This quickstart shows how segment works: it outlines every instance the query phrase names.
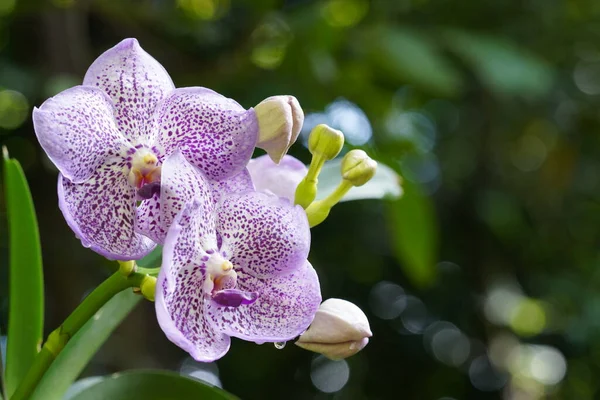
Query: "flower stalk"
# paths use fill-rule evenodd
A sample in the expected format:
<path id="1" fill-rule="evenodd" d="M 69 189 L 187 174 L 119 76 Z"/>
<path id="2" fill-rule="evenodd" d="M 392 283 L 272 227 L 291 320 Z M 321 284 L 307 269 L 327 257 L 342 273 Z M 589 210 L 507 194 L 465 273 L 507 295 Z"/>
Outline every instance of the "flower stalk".
<path id="1" fill-rule="evenodd" d="M 311 132 L 309 138 L 308 146 L 312 156 L 311 162 L 306 176 L 298 185 L 295 194 L 295 203 L 306 209 L 313 202 L 316 197 L 317 193 L 318 176 L 325 162 L 334 159 L 340 152 L 344 143 L 344 138 L 343 133 L 324 124 L 318 124 Z"/>
<path id="2" fill-rule="evenodd" d="M 52 363 L 68 342 L 91 317 L 115 295 L 128 288 L 139 287 L 148 275 L 135 272 L 135 262 L 125 262 L 120 264 L 120 268 L 88 295 L 82 302 L 65 320 L 61 325 L 50 334 L 23 380 L 10 400 L 20 400 L 28 398 Z"/>
<path id="3" fill-rule="evenodd" d="M 329 196 L 322 200 L 313 202 L 305 209 L 308 219 L 311 228 L 321 223 L 326 219 L 334 205 L 338 203 L 351 188 L 361 186 L 368 182 L 374 175 L 378 164 L 373 160 L 362 150 L 352 150 L 345 155 L 342 161 L 341 170 L 342 180 L 338 186 Z"/>

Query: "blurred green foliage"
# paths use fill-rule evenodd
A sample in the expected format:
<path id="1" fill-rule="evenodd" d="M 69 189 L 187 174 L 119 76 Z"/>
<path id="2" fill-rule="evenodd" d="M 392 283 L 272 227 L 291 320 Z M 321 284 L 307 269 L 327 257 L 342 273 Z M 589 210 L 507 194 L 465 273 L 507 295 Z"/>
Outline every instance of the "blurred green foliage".
<path id="1" fill-rule="evenodd" d="M 364 351 L 348 361 L 350 379 L 334 397 L 343 399 L 382 398 L 432 399 L 537 398 L 593 399 L 600 389 L 594 376 L 600 372 L 600 299 L 599 284 L 600 194 L 600 99 L 600 3 L 594 0 L 463 1 L 457 0 L 287 0 L 95 0 L 5 0 L 0 3 L 0 139 L 25 168 L 38 209 L 47 280 L 48 327 L 56 325 L 105 274 L 108 262 L 80 246 L 62 219 L 56 203 L 56 172 L 37 146 L 29 117 L 32 107 L 57 92 L 80 82 L 92 59 L 125 37 L 137 37 L 143 47 L 167 68 L 177 86 L 206 85 L 250 107 L 271 94 L 294 94 L 304 107 L 308 122 L 331 118 L 330 105 L 345 99 L 364 111 L 373 135 L 365 142 L 351 142 L 400 172 L 408 187 L 406 199 L 386 204 L 374 199 L 337 205 L 326 222 L 314 229 L 310 259 L 320 274 L 324 297 L 340 297 L 356 302 L 370 317 L 374 338 Z M 242 398 L 328 398 L 311 379 L 311 355 L 289 346 L 281 350 L 234 341 L 230 354 L 218 363 L 223 386 Z M 104 347 L 84 374 L 99 375 L 136 367 L 178 369 L 185 354 L 165 339 L 157 326 L 151 304 L 143 304 Z M 6 284 L 0 288 L 1 332 L 6 322 Z M 308 162 L 308 152 L 298 143 L 292 154 Z M 356 112 L 343 114 L 336 122 L 358 121 Z M 6 270 L 2 270 L 0 283 L 6 283 Z"/>

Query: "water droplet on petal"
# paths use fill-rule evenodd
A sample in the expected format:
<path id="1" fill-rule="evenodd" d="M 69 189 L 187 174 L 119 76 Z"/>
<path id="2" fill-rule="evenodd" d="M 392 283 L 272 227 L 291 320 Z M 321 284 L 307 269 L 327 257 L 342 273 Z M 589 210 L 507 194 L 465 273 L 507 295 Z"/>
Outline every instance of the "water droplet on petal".
<path id="1" fill-rule="evenodd" d="M 275 342 L 274 345 L 275 348 L 279 350 L 283 349 L 285 347 L 286 343 L 287 342 Z"/>

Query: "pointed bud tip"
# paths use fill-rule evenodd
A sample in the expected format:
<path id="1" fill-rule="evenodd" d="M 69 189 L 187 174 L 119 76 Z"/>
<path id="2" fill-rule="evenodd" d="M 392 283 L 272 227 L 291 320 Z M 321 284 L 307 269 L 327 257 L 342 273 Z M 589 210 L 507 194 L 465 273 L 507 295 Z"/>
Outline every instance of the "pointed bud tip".
<path id="1" fill-rule="evenodd" d="M 304 120 L 304 113 L 298 101 L 294 96 L 286 95 L 268 97 L 260 103 L 254 108 L 259 126 L 259 136 L 257 147 L 264 149 L 272 160 L 278 164 L 296 140 L 302 128 Z"/>
<path id="2" fill-rule="evenodd" d="M 361 186 L 368 182 L 375 174 L 377 167 L 377 162 L 372 159 L 362 150 L 352 150 L 343 157 L 341 167 L 341 171 L 343 179 L 349 181 L 354 186 Z"/>

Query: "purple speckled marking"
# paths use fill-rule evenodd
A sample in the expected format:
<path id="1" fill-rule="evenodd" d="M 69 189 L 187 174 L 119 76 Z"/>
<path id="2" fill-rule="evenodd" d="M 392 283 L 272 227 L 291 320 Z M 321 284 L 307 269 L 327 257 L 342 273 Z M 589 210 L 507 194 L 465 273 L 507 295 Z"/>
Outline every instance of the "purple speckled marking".
<path id="1" fill-rule="evenodd" d="M 217 331 L 246 340 L 260 342 L 275 342 L 291 340 L 305 331 L 312 321 L 321 301 L 321 297 L 318 277 L 313 267 L 306 260 L 303 266 L 290 274 L 262 279 L 247 275 L 238 274 L 237 287 L 243 291 L 254 291 L 258 293 L 258 300 L 250 305 L 243 307 L 221 307 L 211 303 L 205 303 L 205 313 Z"/>
<path id="2" fill-rule="evenodd" d="M 156 121 L 159 134 L 158 142 L 163 154 L 169 155 L 178 147 L 187 159 L 202 171 L 212 180 L 221 180 L 235 175 L 242 171 L 250 159 L 258 138 L 258 123 L 253 109 L 245 110 L 237 103 L 209 89 L 198 87 L 175 89 L 157 106 Z"/>
<path id="3" fill-rule="evenodd" d="M 73 182 L 78 183 L 85 181 L 109 158 L 115 157 L 128 150 L 128 143 L 118 130 L 113 116 L 114 108 L 109 98 L 100 90 L 89 87 L 77 86 L 66 90 L 44 102 L 39 109 L 35 108 L 33 112 L 33 121 L 36 134 L 41 145 L 49 157 L 64 176 Z"/>
<path id="4" fill-rule="evenodd" d="M 180 212 L 168 231 L 163 252 L 163 263 L 159 278 L 156 309 L 159 323 L 169 338 L 200 361 L 211 361 L 220 357 L 227 351 L 223 335 L 236 337 L 257 342 L 289 340 L 299 335 L 309 326 L 321 301 L 318 277 L 306 259 L 310 242 L 310 232 L 304 211 L 299 207 L 293 206 L 288 200 L 257 192 L 227 194 L 215 207 L 214 217 L 217 221 L 214 234 L 221 238 L 220 247 L 216 249 L 212 240 L 207 242 L 205 237 L 214 237 L 204 230 L 206 214 L 197 211 L 212 202 L 211 197 L 198 198 Z M 230 275 L 212 276 L 220 271 L 209 264 L 213 258 L 230 260 L 236 275 L 234 279 Z"/>
<path id="5" fill-rule="evenodd" d="M 243 193 L 251 191 L 254 191 L 254 186 L 248 170 L 244 169 L 238 174 L 230 178 L 219 181 L 211 181 L 211 184 L 213 192 L 213 199 L 215 204 L 219 202 L 223 196 L 235 193 Z"/>
<path id="6" fill-rule="evenodd" d="M 214 232 L 214 220 L 213 216 L 214 204 L 212 197 L 213 190 L 209 182 L 199 170 L 188 162 L 179 151 L 175 151 L 162 165 L 161 188 L 160 197 L 156 196 L 143 202 L 138 209 L 138 231 L 146 235 L 159 243 L 163 243 L 168 229 L 171 225 L 175 217 L 182 209 L 185 204 L 195 199 L 198 203 L 195 212 L 201 214 L 197 216 L 205 225 L 200 232 L 194 234 L 206 237 L 206 232 Z M 216 246 L 216 241 L 212 246 Z"/>
<path id="7" fill-rule="evenodd" d="M 205 198 L 204 192 L 213 192 L 212 206 L 220 199 L 221 194 L 253 187 L 245 169 L 257 140 L 258 126 L 254 110 L 245 110 L 237 103 L 205 88 L 174 89 L 171 79 L 162 66 L 139 46 L 136 39 L 126 39 L 97 58 L 86 73 L 83 85 L 69 89 L 48 100 L 33 112 L 34 127 L 40 143 L 62 174 L 60 190 L 61 206 L 69 224 L 84 244 L 101 254 L 120 259 L 139 259 L 153 244 L 137 235 L 141 232 L 160 244 L 164 240 L 167 228 L 175 215 L 190 197 L 200 191 L 199 198 Z M 168 184 L 161 183 L 161 195 L 156 194 L 156 185 L 146 187 L 139 192 L 138 200 L 144 200 L 138 215 L 126 178 L 134 164 L 140 168 L 140 154 L 155 154 L 166 176 Z M 177 177 L 178 172 L 170 168 L 165 159 L 180 150 L 179 163 L 185 157 L 202 172 L 199 184 L 190 176 L 196 172 L 188 170 Z M 171 203 L 161 210 L 166 197 Z"/>
<path id="8" fill-rule="evenodd" d="M 140 144 L 150 145 L 154 140 L 157 133 L 151 127 L 152 116 L 158 102 L 174 89 L 174 85 L 170 77 L 162 65 L 140 47 L 137 39 L 126 39 L 121 42 L 98 57 L 89 68 L 84 78 L 83 85 L 96 87 L 102 90 L 112 99 L 116 111 L 115 116 L 117 125 L 126 138 L 135 145 Z"/>
<path id="9" fill-rule="evenodd" d="M 273 195 L 255 192 L 241 194 L 233 194 L 224 198 L 218 206 L 217 221 L 217 231 L 222 240 L 221 253 L 227 253 L 231 262 L 245 272 L 258 276 L 270 276 L 289 272 L 301 266 L 307 258 L 310 247 L 310 233 L 306 214 L 300 206 L 293 206 L 287 199 L 283 199 Z"/>
<path id="10" fill-rule="evenodd" d="M 67 222 L 79 238 L 83 245 L 111 259 L 125 260 L 138 259 L 149 253 L 155 246 L 154 242 L 134 231 L 136 198 L 135 191 L 128 183 L 125 177 L 120 171 L 121 165 L 115 161 L 110 164 L 102 166 L 94 175 L 84 183 L 74 184 L 60 175 L 58 185 L 59 206 Z"/>

